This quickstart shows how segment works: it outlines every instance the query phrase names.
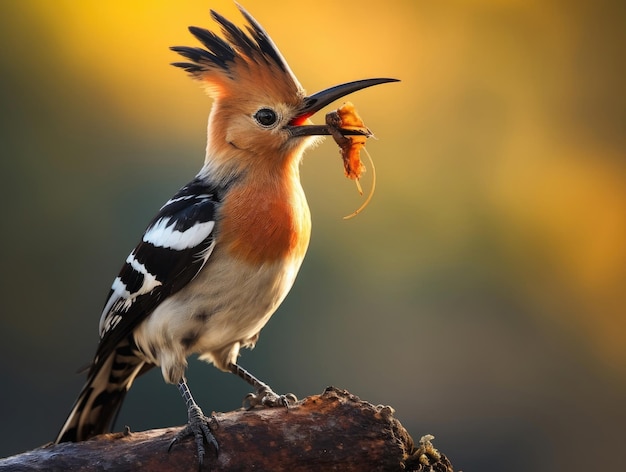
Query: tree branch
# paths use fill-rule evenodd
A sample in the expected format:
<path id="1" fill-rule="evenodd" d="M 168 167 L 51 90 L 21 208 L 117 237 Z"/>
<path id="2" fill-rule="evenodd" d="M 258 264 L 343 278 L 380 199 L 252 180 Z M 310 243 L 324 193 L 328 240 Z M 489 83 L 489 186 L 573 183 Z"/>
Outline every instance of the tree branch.
<path id="1" fill-rule="evenodd" d="M 323 394 L 308 397 L 289 408 L 239 410 L 217 415 L 213 432 L 220 446 L 219 454 L 209 448 L 205 457 L 204 470 L 219 471 L 318 471 L 323 470 L 358 471 L 415 471 L 452 472 L 452 467 L 447 458 L 432 446 L 430 435 L 423 436 L 417 446 L 398 420 L 393 417 L 393 408 L 386 406 L 374 406 L 345 391 L 330 387 Z M 155 471 L 198 471 L 198 464 L 193 439 L 175 445 L 168 454 L 169 443 L 180 427 L 133 433 L 128 432 L 105 434 L 84 442 L 47 445 L 31 451 L 0 460 L 0 471 L 34 471 L 69 470 L 86 472 L 132 470 Z"/>

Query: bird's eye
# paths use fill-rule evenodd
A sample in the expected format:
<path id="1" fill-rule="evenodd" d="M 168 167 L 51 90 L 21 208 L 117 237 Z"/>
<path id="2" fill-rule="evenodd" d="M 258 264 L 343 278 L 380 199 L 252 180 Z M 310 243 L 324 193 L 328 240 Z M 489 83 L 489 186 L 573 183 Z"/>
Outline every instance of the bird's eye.
<path id="1" fill-rule="evenodd" d="M 262 126 L 267 128 L 271 128 L 276 124 L 278 120 L 278 116 L 277 112 L 269 108 L 260 108 L 254 115 L 255 120 Z"/>

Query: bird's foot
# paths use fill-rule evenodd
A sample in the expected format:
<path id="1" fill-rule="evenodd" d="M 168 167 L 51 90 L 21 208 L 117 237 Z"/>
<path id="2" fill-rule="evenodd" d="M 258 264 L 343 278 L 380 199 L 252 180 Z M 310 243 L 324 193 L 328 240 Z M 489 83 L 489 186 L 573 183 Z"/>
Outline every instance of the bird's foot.
<path id="1" fill-rule="evenodd" d="M 250 393 L 243 399 L 243 407 L 249 411 L 257 406 L 272 407 L 276 407 L 280 406 L 287 407 L 297 402 L 297 398 L 294 394 L 290 393 L 283 395 L 279 395 L 272 390 L 269 386 L 263 385 L 254 393 Z"/>
<path id="2" fill-rule="evenodd" d="M 193 436 L 196 443 L 199 465 L 201 469 L 205 453 L 205 442 L 213 447 L 217 453 L 219 449 L 218 443 L 211 430 L 211 423 L 217 424 L 217 419 L 213 416 L 209 417 L 205 416 L 201 409 L 196 405 L 192 405 L 189 409 L 189 422 L 183 429 L 178 432 L 169 444 L 168 451 L 177 443 L 189 436 Z"/>

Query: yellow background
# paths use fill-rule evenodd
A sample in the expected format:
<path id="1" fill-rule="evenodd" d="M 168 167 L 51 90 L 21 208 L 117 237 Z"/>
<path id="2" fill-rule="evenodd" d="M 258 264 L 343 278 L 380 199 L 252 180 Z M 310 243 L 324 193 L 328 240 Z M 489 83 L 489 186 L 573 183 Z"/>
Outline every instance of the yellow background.
<path id="1" fill-rule="evenodd" d="M 352 221 L 340 219 L 362 203 L 352 183 L 344 178 L 336 146 L 330 139 L 306 155 L 302 174 L 314 221 L 312 245 L 293 292 L 264 331 L 255 352 L 244 352 L 240 362 L 281 391 L 292 391 L 301 397 L 321 392 L 327 383 L 346 388 L 366 400 L 392 405 L 415 439 L 429 432 L 458 469 L 523 471 L 623 469 L 626 377 L 626 101 L 624 90 L 624 3 L 604 1 L 331 1 L 299 2 L 247 0 L 243 5 L 264 25 L 309 93 L 346 81 L 372 77 L 397 77 L 403 82 L 371 88 L 349 97 L 378 139 L 367 142 L 378 169 L 377 193 L 369 207 Z M 0 3 L 0 128 L 2 200 L 0 315 L 0 378 L 1 456 L 36 447 L 54 437 L 83 381 L 72 372 L 90 360 L 96 345 L 98 316 L 112 279 L 154 212 L 201 167 L 210 100 L 183 72 L 167 64 L 178 59 L 168 46 L 197 44 L 185 28 L 189 25 L 215 28 L 207 11 L 212 7 L 241 26 L 242 19 L 233 3 L 225 1 L 109 1 L 31 0 Z M 177 392 L 154 371 L 135 384 L 117 425 L 135 429 L 182 424 L 186 413 Z M 192 362 L 189 384 L 205 411 L 235 409 L 247 387 L 210 367 Z"/>

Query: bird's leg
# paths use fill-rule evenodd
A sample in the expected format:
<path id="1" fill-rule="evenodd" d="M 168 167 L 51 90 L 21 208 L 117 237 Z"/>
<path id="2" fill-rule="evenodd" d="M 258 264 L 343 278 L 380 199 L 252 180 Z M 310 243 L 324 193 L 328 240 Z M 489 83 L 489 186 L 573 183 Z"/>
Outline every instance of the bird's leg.
<path id="1" fill-rule="evenodd" d="M 185 379 L 182 379 L 177 386 L 186 404 L 188 411 L 188 424 L 180 431 L 175 436 L 170 443 L 168 450 L 170 450 L 174 444 L 189 436 L 193 436 L 196 443 L 200 469 L 202 466 L 205 453 L 204 443 L 205 441 L 214 447 L 217 453 L 219 446 L 217 441 L 211 431 L 210 424 L 213 418 L 206 417 L 193 398 Z"/>
<path id="2" fill-rule="evenodd" d="M 278 395 L 266 384 L 258 379 L 246 370 L 237 364 L 233 363 L 229 367 L 230 371 L 244 380 L 248 383 L 255 389 L 256 393 L 250 393 L 244 398 L 243 405 L 245 409 L 251 409 L 259 405 L 270 407 L 280 406 L 289 407 L 290 404 L 297 402 L 296 396 L 291 393 L 284 395 Z"/>

